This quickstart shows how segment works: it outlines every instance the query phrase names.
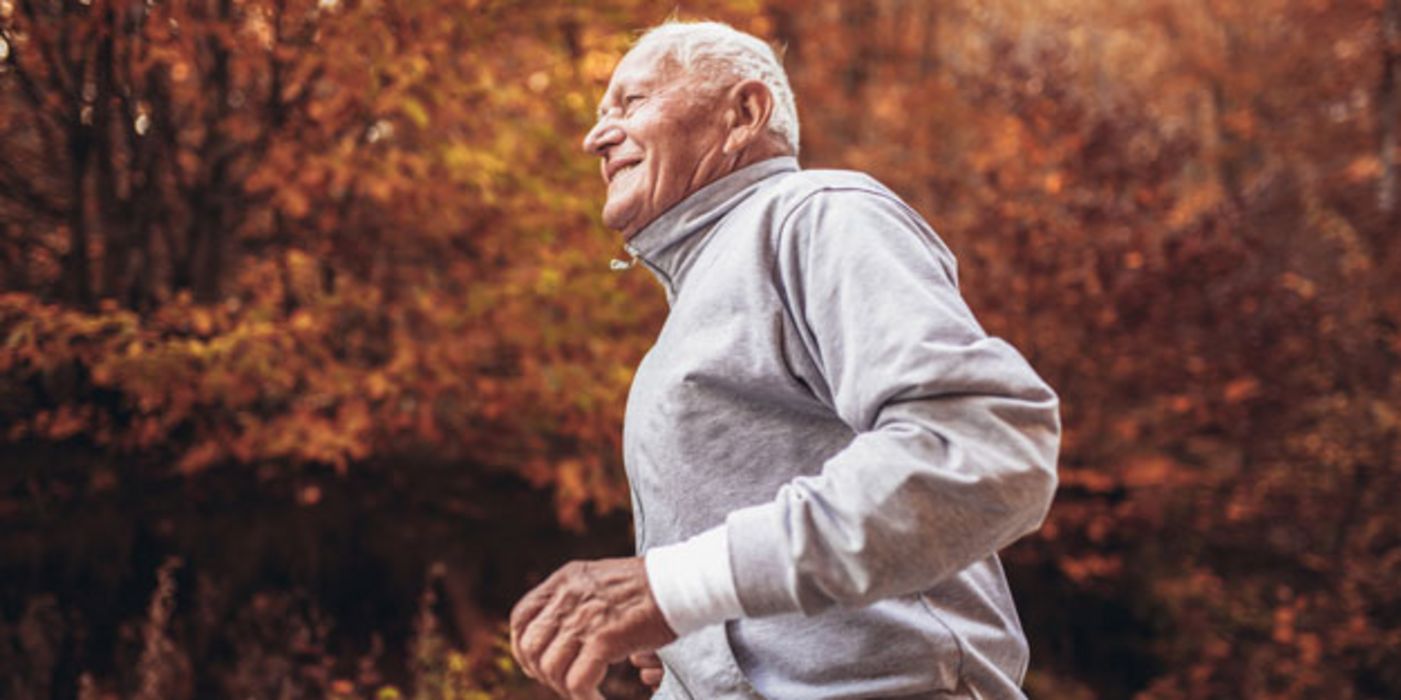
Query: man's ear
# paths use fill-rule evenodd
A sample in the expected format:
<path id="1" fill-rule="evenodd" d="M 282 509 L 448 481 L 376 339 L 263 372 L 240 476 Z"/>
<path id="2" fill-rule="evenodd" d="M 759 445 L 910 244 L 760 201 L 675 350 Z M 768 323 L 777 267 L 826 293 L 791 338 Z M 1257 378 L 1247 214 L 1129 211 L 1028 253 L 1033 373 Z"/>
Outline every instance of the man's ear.
<path id="1" fill-rule="evenodd" d="M 722 153 L 729 154 L 737 152 L 753 143 L 766 132 L 774 107 L 774 99 L 767 86 L 758 80 L 750 79 L 741 81 L 726 93 L 726 123 L 727 133 Z"/>

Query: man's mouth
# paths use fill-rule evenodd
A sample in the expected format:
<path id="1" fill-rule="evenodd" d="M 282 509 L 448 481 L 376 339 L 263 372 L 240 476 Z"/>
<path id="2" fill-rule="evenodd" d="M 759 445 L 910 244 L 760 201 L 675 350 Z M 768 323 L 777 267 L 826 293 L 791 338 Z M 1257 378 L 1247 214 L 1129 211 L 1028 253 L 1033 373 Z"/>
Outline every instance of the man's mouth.
<path id="1" fill-rule="evenodd" d="M 641 164 L 640 160 L 635 161 L 625 161 L 608 167 L 607 178 L 607 182 L 611 185 L 618 177 L 631 171 Z"/>

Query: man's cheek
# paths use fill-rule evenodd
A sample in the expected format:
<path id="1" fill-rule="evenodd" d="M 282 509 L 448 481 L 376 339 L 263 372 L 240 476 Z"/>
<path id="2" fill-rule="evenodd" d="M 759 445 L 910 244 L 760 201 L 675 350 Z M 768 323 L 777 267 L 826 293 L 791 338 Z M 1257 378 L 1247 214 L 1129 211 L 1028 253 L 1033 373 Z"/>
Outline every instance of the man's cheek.
<path id="1" fill-rule="evenodd" d="M 617 230 L 622 230 L 635 216 L 636 205 L 630 198 L 620 195 L 610 195 L 603 208 L 603 222 L 607 227 Z"/>

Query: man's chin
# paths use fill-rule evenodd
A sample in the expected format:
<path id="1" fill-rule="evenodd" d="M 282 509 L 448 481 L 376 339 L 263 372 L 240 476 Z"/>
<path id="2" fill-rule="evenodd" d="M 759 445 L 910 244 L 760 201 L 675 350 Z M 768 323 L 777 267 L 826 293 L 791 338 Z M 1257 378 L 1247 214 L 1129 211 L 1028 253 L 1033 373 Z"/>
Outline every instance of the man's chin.
<path id="1" fill-rule="evenodd" d="M 602 218 L 603 224 L 609 229 L 619 232 L 625 240 L 631 238 L 643 227 L 635 222 L 640 218 L 632 211 L 610 211 L 609 207 L 605 205 Z"/>

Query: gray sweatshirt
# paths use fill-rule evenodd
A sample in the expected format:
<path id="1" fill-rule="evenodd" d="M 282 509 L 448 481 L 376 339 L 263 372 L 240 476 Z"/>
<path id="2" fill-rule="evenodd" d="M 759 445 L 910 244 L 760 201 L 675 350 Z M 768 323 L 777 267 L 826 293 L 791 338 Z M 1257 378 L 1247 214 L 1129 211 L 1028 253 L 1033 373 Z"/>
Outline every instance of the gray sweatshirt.
<path id="1" fill-rule="evenodd" d="M 679 542 L 712 528 L 725 527 L 734 582 L 745 617 L 704 628 L 661 650 L 666 672 L 660 698 L 1024 697 L 1019 689 L 1028 661 L 1027 647 L 996 551 L 1040 526 L 1052 499 L 1060 428 L 1057 397 L 1012 346 L 985 333 L 959 295 L 954 256 L 920 216 L 874 179 L 855 172 L 800 170 L 795 159 L 784 156 L 751 165 L 697 191 L 632 237 L 627 246 L 661 281 L 671 308 L 666 324 L 638 368 L 627 404 L 623 454 L 632 492 L 638 551 Z"/>

